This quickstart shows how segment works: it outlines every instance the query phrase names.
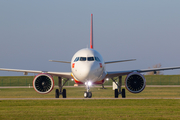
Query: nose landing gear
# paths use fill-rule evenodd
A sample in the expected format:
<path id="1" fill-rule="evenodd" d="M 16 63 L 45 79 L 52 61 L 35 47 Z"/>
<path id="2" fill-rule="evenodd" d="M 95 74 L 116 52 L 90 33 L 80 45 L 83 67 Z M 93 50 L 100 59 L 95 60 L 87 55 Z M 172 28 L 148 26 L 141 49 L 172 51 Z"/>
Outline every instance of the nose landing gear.
<path id="1" fill-rule="evenodd" d="M 92 93 L 90 91 L 89 93 L 90 87 L 91 84 L 88 84 L 91 82 L 89 82 L 87 83 L 86 84 L 87 90 L 88 91 L 84 92 L 84 98 L 91 98 L 92 97 Z"/>

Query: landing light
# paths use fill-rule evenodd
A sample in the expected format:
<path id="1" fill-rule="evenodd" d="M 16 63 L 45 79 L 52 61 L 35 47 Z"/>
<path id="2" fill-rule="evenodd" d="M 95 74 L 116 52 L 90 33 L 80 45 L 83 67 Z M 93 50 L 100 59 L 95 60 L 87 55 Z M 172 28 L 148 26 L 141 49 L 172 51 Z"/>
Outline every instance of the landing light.
<path id="1" fill-rule="evenodd" d="M 107 82 L 109 79 L 110 78 L 106 78 Z"/>
<path id="2" fill-rule="evenodd" d="M 89 86 L 93 85 L 92 84 L 89 80 L 88 85 Z"/>
<path id="3" fill-rule="evenodd" d="M 91 86 L 92 84 L 92 82 L 90 81 L 86 82 L 85 81 L 85 85 Z"/>
<path id="4" fill-rule="evenodd" d="M 74 79 L 71 79 L 72 82 Z"/>

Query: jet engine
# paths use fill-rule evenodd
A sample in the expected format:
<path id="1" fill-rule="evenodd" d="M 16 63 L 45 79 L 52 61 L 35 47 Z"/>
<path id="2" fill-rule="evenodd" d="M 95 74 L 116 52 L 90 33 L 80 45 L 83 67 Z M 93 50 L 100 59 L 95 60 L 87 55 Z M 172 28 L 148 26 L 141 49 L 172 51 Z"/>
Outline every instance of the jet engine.
<path id="1" fill-rule="evenodd" d="M 51 75 L 43 73 L 42 74 L 38 74 L 34 79 L 33 82 L 33 86 L 36 92 L 40 93 L 41 94 L 46 94 L 52 91 L 54 87 L 54 81 Z"/>
<path id="2" fill-rule="evenodd" d="M 134 73 L 130 73 L 129 76 L 128 74 L 125 80 L 125 86 L 128 91 L 132 93 L 139 93 L 143 91 L 146 85 L 146 81 L 143 75 L 139 73 L 135 72 L 132 72 Z"/>

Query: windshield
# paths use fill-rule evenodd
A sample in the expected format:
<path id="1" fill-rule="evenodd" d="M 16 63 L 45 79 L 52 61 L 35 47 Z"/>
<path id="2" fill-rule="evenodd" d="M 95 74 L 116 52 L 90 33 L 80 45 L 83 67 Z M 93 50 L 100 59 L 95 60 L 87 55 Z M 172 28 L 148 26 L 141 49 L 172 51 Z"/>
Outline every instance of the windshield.
<path id="1" fill-rule="evenodd" d="M 80 61 L 86 61 L 86 57 L 80 57 Z"/>
<path id="2" fill-rule="evenodd" d="M 81 61 L 87 61 L 85 60 L 90 61 L 96 61 L 100 62 L 100 59 L 97 57 L 76 57 L 74 61 L 74 62 Z"/>
<path id="3" fill-rule="evenodd" d="M 88 57 L 88 59 L 87 57 L 88 61 L 94 61 L 94 57 Z"/>

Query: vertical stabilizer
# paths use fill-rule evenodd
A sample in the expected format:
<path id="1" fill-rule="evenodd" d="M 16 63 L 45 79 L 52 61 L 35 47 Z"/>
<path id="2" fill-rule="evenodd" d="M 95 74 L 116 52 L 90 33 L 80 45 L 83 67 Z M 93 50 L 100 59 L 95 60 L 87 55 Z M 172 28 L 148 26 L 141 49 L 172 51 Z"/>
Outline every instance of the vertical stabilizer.
<path id="1" fill-rule="evenodd" d="M 93 14 L 91 14 L 91 20 L 90 33 L 90 48 L 93 49 Z"/>

